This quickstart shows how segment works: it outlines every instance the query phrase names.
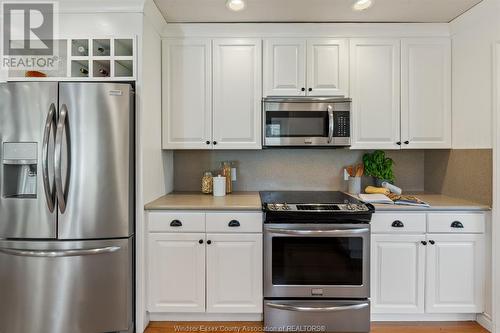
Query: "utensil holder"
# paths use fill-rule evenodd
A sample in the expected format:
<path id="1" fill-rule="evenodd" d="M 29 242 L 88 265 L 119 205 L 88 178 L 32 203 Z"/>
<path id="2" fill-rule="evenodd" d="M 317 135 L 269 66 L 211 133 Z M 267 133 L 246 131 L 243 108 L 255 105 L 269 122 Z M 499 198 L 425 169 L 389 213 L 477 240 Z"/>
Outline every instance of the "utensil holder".
<path id="1" fill-rule="evenodd" d="M 348 182 L 348 193 L 352 194 L 357 195 L 361 193 L 361 177 L 349 177 Z"/>

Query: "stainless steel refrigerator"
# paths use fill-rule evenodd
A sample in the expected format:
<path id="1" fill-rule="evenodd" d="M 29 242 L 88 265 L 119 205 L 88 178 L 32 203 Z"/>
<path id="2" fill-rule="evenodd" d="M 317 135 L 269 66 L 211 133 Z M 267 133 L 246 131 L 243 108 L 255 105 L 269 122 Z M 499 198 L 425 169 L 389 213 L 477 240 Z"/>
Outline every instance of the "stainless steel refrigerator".
<path id="1" fill-rule="evenodd" d="M 131 332 L 133 328 L 134 177 L 134 123 L 133 90 L 130 84 L 107 83 L 39 82 L 0 83 L 0 333 L 64 333 Z"/>

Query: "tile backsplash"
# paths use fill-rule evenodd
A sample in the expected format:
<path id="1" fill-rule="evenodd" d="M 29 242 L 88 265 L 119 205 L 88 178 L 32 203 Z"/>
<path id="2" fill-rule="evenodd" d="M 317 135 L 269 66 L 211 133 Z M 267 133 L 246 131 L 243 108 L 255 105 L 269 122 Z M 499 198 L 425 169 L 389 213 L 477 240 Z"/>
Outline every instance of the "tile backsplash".
<path id="1" fill-rule="evenodd" d="M 174 191 L 200 191 L 200 180 L 205 170 L 214 170 L 218 168 L 221 161 L 229 160 L 235 161 L 238 169 L 235 191 L 284 190 L 345 190 L 347 185 L 343 178 L 343 170 L 345 166 L 361 162 L 364 151 L 358 151 L 343 149 L 266 149 L 262 150 L 234 151 L 221 150 L 207 151 L 203 150 L 189 151 L 174 151 Z M 424 151 L 415 150 L 409 151 L 389 151 L 385 153 L 395 161 L 394 171 L 396 178 L 396 184 L 406 191 L 424 191 Z M 364 181 L 365 185 L 371 182 L 371 177 L 365 177 Z"/>

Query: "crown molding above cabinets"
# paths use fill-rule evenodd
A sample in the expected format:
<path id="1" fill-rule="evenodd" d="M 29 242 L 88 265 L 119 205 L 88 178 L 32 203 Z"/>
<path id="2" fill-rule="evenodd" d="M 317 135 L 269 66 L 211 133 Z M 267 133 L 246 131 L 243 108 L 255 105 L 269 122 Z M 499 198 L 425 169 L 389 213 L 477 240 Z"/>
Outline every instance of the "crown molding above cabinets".
<path id="1" fill-rule="evenodd" d="M 275 38 L 282 37 L 309 38 L 313 37 L 318 38 L 365 38 L 370 37 L 374 38 L 395 37 L 405 38 L 418 37 L 450 37 L 450 29 L 449 24 L 443 23 L 330 23 L 174 23 L 165 25 L 163 32 L 162 37 L 202 37 L 213 38 L 246 37 Z"/>
<path id="2" fill-rule="evenodd" d="M 145 4 L 148 0 L 80 0 L 78 1 L 59 1 L 57 11 L 60 13 L 75 13 L 77 14 L 88 13 L 138 13 L 143 11 Z"/>

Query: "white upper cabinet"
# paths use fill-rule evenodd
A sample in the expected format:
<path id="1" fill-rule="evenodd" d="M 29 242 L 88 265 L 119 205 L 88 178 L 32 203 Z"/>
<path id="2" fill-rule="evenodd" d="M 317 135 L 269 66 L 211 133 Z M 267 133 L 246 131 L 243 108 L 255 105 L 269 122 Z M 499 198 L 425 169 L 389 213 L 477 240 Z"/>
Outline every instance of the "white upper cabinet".
<path id="1" fill-rule="evenodd" d="M 451 148 L 451 53 L 450 40 L 446 38 L 435 38 L 431 39 L 402 39 L 402 96 L 401 101 L 402 111 L 401 128 L 403 148 L 427 149 L 434 148 Z"/>
<path id="2" fill-rule="evenodd" d="M 168 39 L 163 41 L 163 107 L 163 149 L 205 149 L 211 147 L 211 139 L 212 113 L 211 108 L 212 102 L 211 51 L 211 41 L 207 39 Z"/>
<path id="3" fill-rule="evenodd" d="M 306 96 L 306 39 L 286 38 L 281 39 L 265 39 L 264 44 L 264 96 Z"/>
<path id="4" fill-rule="evenodd" d="M 213 43 L 213 138 L 215 149 L 261 149 L 261 102 L 262 94 L 261 39 L 215 39 Z"/>
<path id="5" fill-rule="evenodd" d="M 484 264 L 484 234 L 428 234 L 427 257 L 426 313 L 479 313 L 483 312 Z"/>
<path id="6" fill-rule="evenodd" d="M 350 92 L 352 99 L 352 149 L 400 149 L 400 39 L 355 39 L 350 41 Z"/>
<path id="7" fill-rule="evenodd" d="M 307 95 L 312 96 L 348 96 L 349 69 L 348 66 L 348 44 L 347 40 L 341 39 L 332 39 L 316 38 L 307 40 Z"/>
<path id="8" fill-rule="evenodd" d="M 371 281 L 372 313 L 424 313 L 425 259 L 425 235 L 401 235 L 387 234 L 385 235 L 372 235 L 372 258 Z"/>

